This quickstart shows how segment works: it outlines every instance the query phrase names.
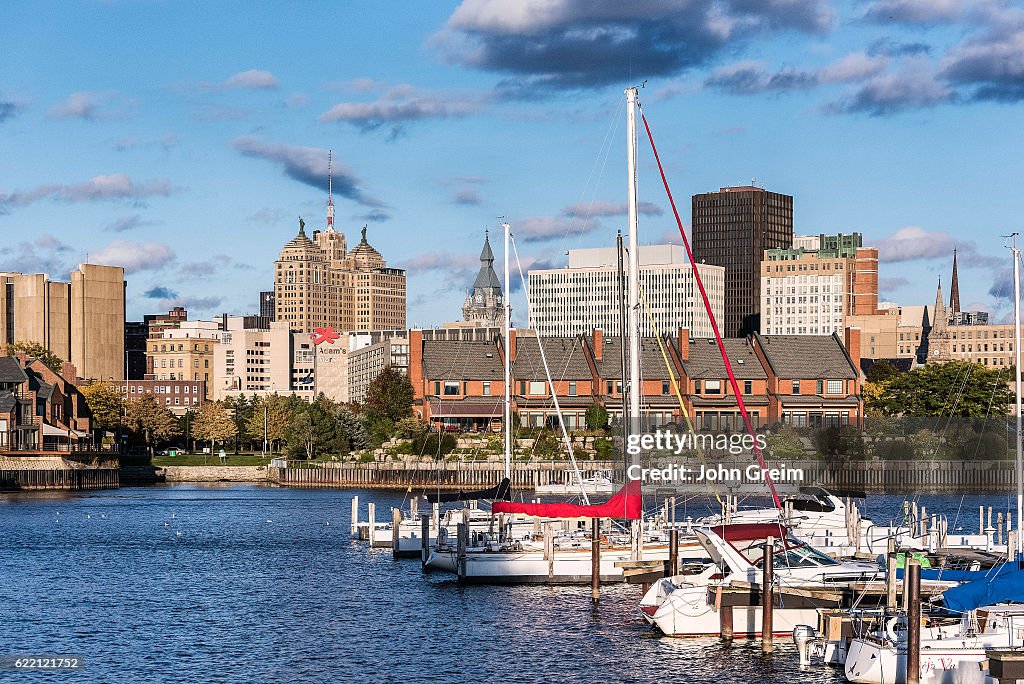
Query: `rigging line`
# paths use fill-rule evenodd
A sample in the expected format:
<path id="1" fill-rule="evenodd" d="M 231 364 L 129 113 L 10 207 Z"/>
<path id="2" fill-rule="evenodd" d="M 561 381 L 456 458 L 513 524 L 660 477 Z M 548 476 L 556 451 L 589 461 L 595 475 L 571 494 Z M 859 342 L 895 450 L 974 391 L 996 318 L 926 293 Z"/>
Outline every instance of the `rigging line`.
<path id="1" fill-rule="evenodd" d="M 589 499 L 583 486 L 583 477 L 574 454 L 572 443 L 567 434 L 557 396 L 548 365 L 541 336 L 537 336 L 537 340 L 541 358 L 556 410 L 560 427 L 573 468 L 574 473 L 580 482 L 582 498 L 586 505 L 589 505 Z M 514 236 L 510 234 L 511 243 L 516 260 L 517 267 L 522 281 L 527 304 L 528 318 L 531 306 L 528 283 L 523 273 L 516 243 Z"/>
<path id="2" fill-rule="evenodd" d="M 770 490 L 775 507 L 781 510 L 782 504 L 772 479 L 768 473 L 766 464 L 760 448 L 757 444 L 755 432 L 741 394 L 713 312 L 696 263 L 693 258 L 689 240 L 686 235 L 660 159 L 646 115 L 638 103 L 644 125 L 659 171 L 665 189 L 686 251 L 690 261 L 695 280 L 701 295 L 731 385 L 747 431 L 754 441 L 753 446 L 760 467 Z"/>
<path id="3" fill-rule="evenodd" d="M 677 399 L 689 433 L 696 438 L 696 433 L 689 414 L 685 406 L 677 380 L 665 350 L 661 335 L 646 299 L 644 289 L 641 285 L 639 289 L 640 300 L 647 315 L 664 362 L 670 377 L 672 387 Z M 702 448 L 698 442 L 697 453 L 702 464 L 706 469 L 706 463 Z M 712 480 L 711 485 L 713 493 L 720 506 L 723 502 Z"/>

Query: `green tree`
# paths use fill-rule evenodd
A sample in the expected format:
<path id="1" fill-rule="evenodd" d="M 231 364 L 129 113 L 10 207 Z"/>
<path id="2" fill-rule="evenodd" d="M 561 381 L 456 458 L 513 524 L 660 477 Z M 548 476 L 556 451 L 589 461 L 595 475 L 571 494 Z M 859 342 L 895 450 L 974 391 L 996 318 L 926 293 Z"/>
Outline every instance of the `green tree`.
<path id="1" fill-rule="evenodd" d="M 988 415 L 1004 415 L 1013 397 L 1006 374 L 990 369 L 982 364 L 976 364 L 964 361 L 953 361 L 946 363 L 921 366 L 882 383 L 876 396 L 866 396 L 868 411 L 887 416 L 950 416 L 982 418 Z"/>
<path id="2" fill-rule="evenodd" d="M 799 432 L 794 428 L 788 425 L 782 427 L 776 432 L 768 435 L 766 442 L 767 451 L 772 458 L 787 459 L 801 459 L 805 454 L 803 444 L 801 440 Z"/>
<path id="3" fill-rule="evenodd" d="M 285 434 L 285 439 L 290 453 L 295 456 L 301 456 L 310 461 L 326 453 L 341 451 L 341 444 L 342 433 L 338 419 L 335 414 L 336 407 L 328 400 L 322 396 L 308 405 L 300 399 L 291 403 L 292 411 L 290 422 Z"/>
<path id="4" fill-rule="evenodd" d="M 115 430 L 122 426 L 122 419 L 125 407 L 125 397 L 116 386 L 108 382 L 92 382 L 82 385 L 78 388 L 83 396 L 91 414 L 91 427 L 96 430 Z"/>
<path id="5" fill-rule="evenodd" d="M 252 402 L 242 394 L 225 398 L 223 402 L 229 413 L 235 425 L 235 434 L 233 438 L 234 444 L 234 450 L 236 454 L 239 452 L 241 443 L 248 435 L 246 429 L 254 412 L 254 406 L 255 396 Z"/>
<path id="6" fill-rule="evenodd" d="M 603 430 L 608 426 L 609 418 L 609 414 L 607 410 L 604 406 L 595 403 L 590 405 L 587 409 L 585 415 L 585 425 L 588 430 Z"/>
<path id="7" fill-rule="evenodd" d="M 371 439 L 365 427 L 357 415 L 347 408 L 341 407 L 337 411 L 336 415 L 339 423 L 347 451 L 369 449 L 372 445 Z"/>
<path id="8" fill-rule="evenodd" d="M 253 442 L 262 445 L 265 436 L 267 440 L 272 453 L 278 449 L 283 441 L 291 419 L 291 413 L 284 398 L 275 394 L 270 396 L 260 397 L 254 397 L 252 404 L 252 410 L 245 427 L 245 432 Z"/>
<path id="9" fill-rule="evenodd" d="M 237 428 L 227 406 L 221 402 L 207 402 L 201 404 L 191 426 L 192 432 L 196 439 L 209 442 L 211 450 L 216 442 L 224 443 L 235 438 L 237 432 Z"/>
<path id="10" fill-rule="evenodd" d="M 388 366 L 369 384 L 363 414 L 364 424 L 373 442 L 378 445 L 393 436 L 395 423 L 412 415 L 414 391 L 411 383 L 406 375 Z"/>
<path id="11" fill-rule="evenodd" d="M 151 455 L 156 442 L 168 440 L 179 434 L 178 424 L 170 410 L 156 400 L 152 394 L 146 394 L 139 397 L 129 399 L 126 403 L 125 425 L 137 434 L 141 435 Z"/>
<path id="12" fill-rule="evenodd" d="M 866 375 L 869 382 L 876 383 L 883 383 L 892 379 L 900 373 L 889 361 L 883 360 L 879 360 L 871 365 Z"/>
<path id="13" fill-rule="evenodd" d="M 7 344 L 4 348 L 4 355 L 8 356 L 12 356 L 19 352 L 38 359 L 57 374 L 61 373 L 62 367 L 64 360 L 40 343 L 32 341 L 19 341 Z M 74 377 L 69 379 L 73 381 Z"/>

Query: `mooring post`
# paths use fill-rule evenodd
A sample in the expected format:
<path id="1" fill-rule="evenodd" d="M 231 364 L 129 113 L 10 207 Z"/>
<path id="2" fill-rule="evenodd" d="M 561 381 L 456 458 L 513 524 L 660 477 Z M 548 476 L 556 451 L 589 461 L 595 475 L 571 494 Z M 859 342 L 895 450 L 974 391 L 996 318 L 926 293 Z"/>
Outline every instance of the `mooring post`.
<path id="1" fill-rule="evenodd" d="M 421 563 L 425 566 L 429 559 L 430 549 L 430 517 L 424 514 L 421 518 Z"/>
<path id="2" fill-rule="evenodd" d="M 1002 544 L 1003 540 L 1003 530 L 1004 524 L 1003 513 L 1000 511 L 997 515 L 997 525 L 996 529 L 997 537 L 997 544 Z"/>
<path id="3" fill-rule="evenodd" d="M 351 505 L 351 521 L 350 532 L 353 537 L 358 536 L 359 506 L 359 497 L 357 495 L 352 498 Z"/>
<path id="4" fill-rule="evenodd" d="M 921 603 L 920 598 L 920 566 L 915 559 L 907 563 L 905 567 L 905 577 L 907 578 L 908 608 L 907 612 L 908 626 L 907 639 L 908 637 L 906 663 L 907 669 L 905 678 L 906 684 L 919 684 L 920 674 Z"/>
<path id="5" fill-rule="evenodd" d="M 410 500 L 410 518 L 414 520 L 419 518 L 418 511 L 418 496 L 413 496 Z"/>
<path id="6" fill-rule="evenodd" d="M 466 549 L 468 538 L 468 526 L 466 522 L 458 522 L 456 527 L 457 535 L 456 561 L 457 567 L 457 575 L 461 578 L 465 578 L 465 563 Z"/>
<path id="7" fill-rule="evenodd" d="M 375 540 L 375 503 L 372 502 L 368 504 L 368 539 L 369 547 L 372 548 Z"/>
<path id="8" fill-rule="evenodd" d="M 591 582 L 592 596 L 592 600 L 594 604 L 598 603 L 600 596 L 600 558 L 601 554 L 600 525 L 600 519 L 595 517 L 592 521 L 592 566 L 591 570 L 592 574 Z"/>
<path id="9" fill-rule="evenodd" d="M 669 558 L 667 562 L 666 575 L 670 577 L 678 574 L 678 555 L 679 549 L 678 530 L 673 527 L 669 532 Z"/>
<path id="10" fill-rule="evenodd" d="M 979 534 L 985 534 L 984 517 L 984 505 L 979 506 Z"/>
<path id="11" fill-rule="evenodd" d="M 1007 559 L 1010 563 L 1016 560 L 1017 535 L 1020 533 L 1016 530 L 1010 530 L 1007 534 Z"/>
<path id="12" fill-rule="evenodd" d="M 761 594 L 762 592 L 762 623 L 761 627 L 762 637 L 762 654 L 771 654 L 773 650 L 773 591 L 772 587 L 773 577 L 773 563 L 774 537 L 767 537 L 763 552 L 763 568 Z"/>
<path id="13" fill-rule="evenodd" d="M 886 604 L 887 608 L 891 609 L 895 609 L 897 605 L 897 562 L 896 541 L 894 537 L 890 537 L 888 541 L 887 555 L 886 592 L 887 597 Z"/>
<path id="14" fill-rule="evenodd" d="M 554 527 L 553 523 L 544 523 L 544 557 L 547 563 L 548 578 L 554 577 Z"/>
<path id="15" fill-rule="evenodd" d="M 400 549 L 400 531 L 402 519 L 402 514 L 400 509 L 396 507 L 392 507 L 392 543 L 393 555 L 396 559 L 399 555 Z"/>
<path id="16" fill-rule="evenodd" d="M 440 504 L 434 503 L 432 506 L 432 523 L 435 530 L 439 530 L 440 526 L 440 514 L 439 512 L 440 508 Z"/>
<path id="17" fill-rule="evenodd" d="M 730 605 L 724 605 L 723 600 L 723 592 L 721 584 L 716 587 L 716 594 L 715 598 L 716 608 L 718 610 L 720 619 L 720 637 L 723 642 L 731 642 L 734 636 L 733 619 L 733 607 Z"/>

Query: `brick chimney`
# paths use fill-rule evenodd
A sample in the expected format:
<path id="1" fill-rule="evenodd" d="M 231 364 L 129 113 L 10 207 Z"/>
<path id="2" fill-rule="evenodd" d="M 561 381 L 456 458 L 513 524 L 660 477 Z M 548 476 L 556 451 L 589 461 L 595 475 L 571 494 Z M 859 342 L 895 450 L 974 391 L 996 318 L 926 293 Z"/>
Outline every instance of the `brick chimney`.
<path id="1" fill-rule="evenodd" d="M 592 340 L 594 357 L 597 362 L 601 362 L 603 358 L 603 331 L 600 327 L 593 330 L 593 336 Z"/>
<path id="2" fill-rule="evenodd" d="M 514 364 L 517 357 L 517 333 L 516 329 L 510 329 L 509 334 L 510 364 Z"/>
<path id="3" fill-rule="evenodd" d="M 679 351 L 680 357 L 683 362 L 687 362 L 689 353 L 689 329 L 681 326 L 678 330 L 678 335 Z"/>
<path id="4" fill-rule="evenodd" d="M 423 372 L 423 334 L 422 330 L 416 329 L 409 329 L 409 358 L 408 377 L 414 389 L 414 398 L 422 400 L 425 394 L 425 390 Z"/>
<path id="5" fill-rule="evenodd" d="M 861 342 L 861 329 L 858 327 L 849 327 L 844 329 L 844 344 L 849 355 L 858 374 L 860 373 Z"/>
<path id="6" fill-rule="evenodd" d="M 75 385 L 80 384 L 81 380 L 78 376 L 77 369 L 75 365 L 65 360 L 62 364 L 60 374 L 65 380 Z"/>

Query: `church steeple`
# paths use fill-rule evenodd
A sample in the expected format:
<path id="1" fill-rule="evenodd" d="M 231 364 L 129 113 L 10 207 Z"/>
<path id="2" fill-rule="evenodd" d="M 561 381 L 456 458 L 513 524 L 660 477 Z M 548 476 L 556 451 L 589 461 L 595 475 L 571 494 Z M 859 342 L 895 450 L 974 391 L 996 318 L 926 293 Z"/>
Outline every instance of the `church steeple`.
<path id="1" fill-rule="evenodd" d="M 937 287 L 936 296 L 933 314 L 932 327 L 933 332 L 940 332 L 945 330 L 947 323 L 948 315 L 944 304 L 941 286 L 941 277 L 939 277 Z"/>
<path id="2" fill-rule="evenodd" d="M 504 319 L 503 297 L 500 282 L 493 267 L 494 255 L 489 242 L 489 235 L 485 230 L 485 241 L 480 256 L 480 269 L 472 287 L 468 292 L 463 308 L 463 320 L 490 326 L 496 326 L 503 325 Z"/>
<path id="3" fill-rule="evenodd" d="M 960 312 L 960 302 L 958 286 L 957 261 L 956 249 L 954 249 L 954 254 L 949 305 L 950 313 L 952 314 L 956 314 Z"/>

